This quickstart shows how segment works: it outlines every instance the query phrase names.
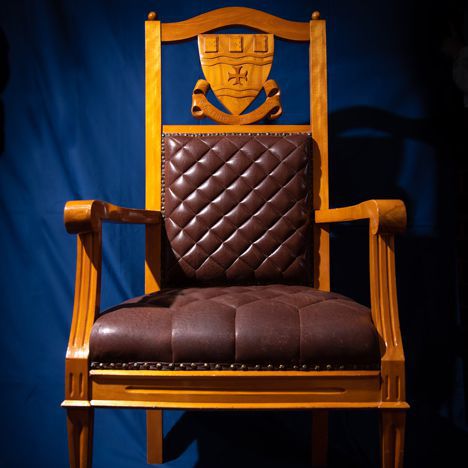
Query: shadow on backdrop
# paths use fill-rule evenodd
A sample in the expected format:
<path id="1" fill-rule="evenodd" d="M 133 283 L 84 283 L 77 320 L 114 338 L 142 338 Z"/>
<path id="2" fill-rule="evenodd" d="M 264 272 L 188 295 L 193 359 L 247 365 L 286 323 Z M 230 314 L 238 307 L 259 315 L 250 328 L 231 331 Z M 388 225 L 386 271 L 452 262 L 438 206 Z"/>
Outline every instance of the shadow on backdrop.
<path id="1" fill-rule="evenodd" d="M 455 289 L 455 248 L 454 243 L 455 215 L 453 162 L 451 148 L 453 138 L 452 121 L 404 118 L 382 110 L 365 107 L 357 107 L 336 112 L 330 116 L 331 174 L 331 198 L 333 206 L 358 202 L 368 198 L 400 198 L 405 201 L 408 212 L 408 228 L 405 234 L 397 238 L 396 249 L 397 274 L 400 315 L 406 358 L 407 394 L 411 409 L 408 414 L 406 462 L 408 466 L 460 466 L 461 459 L 468 461 L 468 457 L 464 448 L 468 442 L 468 433 L 455 423 L 457 412 L 464 412 L 459 364 L 463 359 L 456 337 L 460 335 Z M 349 295 L 368 305 L 369 290 L 367 286 L 367 250 L 366 227 L 339 226 L 333 229 L 332 247 L 332 288 Z M 419 157 L 409 158 L 408 144 Z"/>
<path id="2" fill-rule="evenodd" d="M 8 82 L 9 76 L 8 49 L 8 45 L 6 37 L 2 29 L 0 27 L 0 155 L 2 155 L 4 151 L 5 147 L 5 116 L 4 105 L 2 97 L 3 92 L 5 89 Z"/>

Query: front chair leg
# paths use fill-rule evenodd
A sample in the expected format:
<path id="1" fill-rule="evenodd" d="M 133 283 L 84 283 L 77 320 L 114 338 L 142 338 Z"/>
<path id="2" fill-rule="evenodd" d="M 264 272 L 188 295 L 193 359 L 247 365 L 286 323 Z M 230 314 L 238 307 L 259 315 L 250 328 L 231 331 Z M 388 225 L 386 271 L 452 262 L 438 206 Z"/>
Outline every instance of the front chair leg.
<path id="1" fill-rule="evenodd" d="M 327 466 L 328 444 L 328 410 L 314 410 L 312 413 L 312 468 L 323 468 Z"/>
<path id="2" fill-rule="evenodd" d="M 147 464 L 163 464 L 163 429 L 162 410 L 146 410 L 147 426 Z"/>
<path id="3" fill-rule="evenodd" d="M 404 445 L 405 425 L 406 412 L 403 410 L 380 410 L 381 453 L 381 464 L 382 468 L 403 468 Z"/>
<path id="4" fill-rule="evenodd" d="M 86 407 L 84 408 L 67 408 L 67 423 L 70 466 L 72 468 L 91 468 L 92 464 L 92 450 L 93 434 L 94 412 L 93 408 Z"/>

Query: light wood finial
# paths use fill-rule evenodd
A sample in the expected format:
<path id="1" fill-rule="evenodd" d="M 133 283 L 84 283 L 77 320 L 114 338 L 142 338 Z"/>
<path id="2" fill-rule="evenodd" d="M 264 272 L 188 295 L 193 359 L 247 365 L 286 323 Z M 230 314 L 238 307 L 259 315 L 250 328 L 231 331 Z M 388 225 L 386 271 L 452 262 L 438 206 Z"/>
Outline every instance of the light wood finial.
<path id="1" fill-rule="evenodd" d="M 318 11 L 314 11 L 311 16 L 312 20 L 316 20 L 320 19 L 320 12 Z"/>
<path id="2" fill-rule="evenodd" d="M 157 16 L 156 12 L 152 11 L 148 13 L 148 17 L 147 17 L 149 21 L 152 21 L 156 20 Z"/>

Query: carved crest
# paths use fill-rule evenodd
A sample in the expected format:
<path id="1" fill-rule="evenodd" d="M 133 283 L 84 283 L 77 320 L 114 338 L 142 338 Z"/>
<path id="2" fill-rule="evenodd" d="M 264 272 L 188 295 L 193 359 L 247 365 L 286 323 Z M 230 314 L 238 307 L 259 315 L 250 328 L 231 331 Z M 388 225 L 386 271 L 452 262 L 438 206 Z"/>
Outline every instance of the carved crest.
<path id="1" fill-rule="evenodd" d="M 271 69 L 274 51 L 274 38 L 272 34 L 203 34 L 198 36 L 198 43 L 201 66 L 213 92 L 219 100 L 232 114 L 237 115 L 241 114 L 257 96 L 266 82 Z"/>

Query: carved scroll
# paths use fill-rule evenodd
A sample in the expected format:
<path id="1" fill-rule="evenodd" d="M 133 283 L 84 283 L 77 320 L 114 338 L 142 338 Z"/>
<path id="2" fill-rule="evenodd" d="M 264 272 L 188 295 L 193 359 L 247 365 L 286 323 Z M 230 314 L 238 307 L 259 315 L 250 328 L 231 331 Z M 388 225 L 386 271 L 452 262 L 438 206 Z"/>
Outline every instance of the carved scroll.
<path id="1" fill-rule="evenodd" d="M 275 119 L 281 115 L 282 111 L 279 88 L 274 80 L 267 80 L 272 65 L 274 50 L 274 38 L 272 34 L 200 34 L 198 40 L 200 61 L 206 80 L 198 80 L 192 95 L 192 115 L 199 119 L 208 117 L 219 123 L 228 124 L 247 124 L 256 122 L 264 118 Z M 259 108 L 247 114 L 241 115 L 244 110 L 253 102 L 263 88 L 266 94 L 266 100 Z M 226 113 L 218 109 L 207 100 L 206 95 L 210 89 L 230 113 Z"/>
<path id="2" fill-rule="evenodd" d="M 210 103 L 206 97 L 206 94 L 210 88 L 210 84 L 205 80 L 198 80 L 192 95 L 192 115 L 196 118 L 200 119 L 208 117 L 219 123 L 230 125 L 244 125 L 254 123 L 266 117 L 271 120 L 278 118 L 282 112 L 279 88 L 274 80 L 268 80 L 263 87 L 267 96 L 265 102 L 257 109 L 247 114 L 241 115 L 234 115 L 228 114 L 218 109 Z"/>

